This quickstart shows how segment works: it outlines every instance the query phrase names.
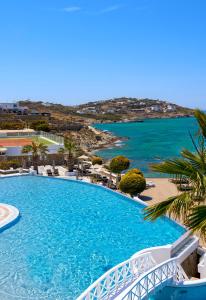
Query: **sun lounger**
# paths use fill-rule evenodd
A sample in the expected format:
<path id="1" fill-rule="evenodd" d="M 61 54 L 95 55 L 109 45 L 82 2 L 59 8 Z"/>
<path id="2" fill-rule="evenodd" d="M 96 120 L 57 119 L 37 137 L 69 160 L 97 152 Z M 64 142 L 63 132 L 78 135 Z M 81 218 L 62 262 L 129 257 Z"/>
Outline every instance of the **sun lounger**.
<path id="1" fill-rule="evenodd" d="M 54 176 L 59 176 L 59 171 L 56 167 L 54 170 L 54 174 L 53 172 Z"/>
<path id="2" fill-rule="evenodd" d="M 174 179 L 170 179 L 171 182 L 175 184 L 188 184 L 189 182 L 190 181 L 186 178 L 177 179 L 173 178 Z"/>
<path id="3" fill-rule="evenodd" d="M 47 169 L 47 175 L 49 176 L 53 176 L 51 169 Z"/>
<path id="4" fill-rule="evenodd" d="M 181 184 L 177 186 L 177 187 L 179 191 L 189 191 L 193 189 L 193 187 L 187 184 Z"/>
<path id="5" fill-rule="evenodd" d="M 110 189 L 115 190 L 117 189 L 116 185 L 112 184 L 114 183 L 109 183 L 108 186 Z"/>
<path id="6" fill-rule="evenodd" d="M 155 183 L 151 181 L 147 181 L 149 182 L 146 182 L 146 186 L 147 188 L 154 187 L 155 187 Z"/>

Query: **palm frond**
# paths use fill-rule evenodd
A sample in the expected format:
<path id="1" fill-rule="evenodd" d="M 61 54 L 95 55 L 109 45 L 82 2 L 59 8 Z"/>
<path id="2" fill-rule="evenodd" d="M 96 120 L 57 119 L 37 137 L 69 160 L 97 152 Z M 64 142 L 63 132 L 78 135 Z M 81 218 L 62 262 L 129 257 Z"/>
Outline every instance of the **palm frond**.
<path id="1" fill-rule="evenodd" d="M 22 152 L 23 154 L 27 154 L 32 151 L 32 146 L 30 145 L 25 145 L 24 147 L 23 145 Z"/>
<path id="2" fill-rule="evenodd" d="M 58 153 L 60 154 L 64 154 L 65 153 L 65 149 L 61 147 L 60 149 L 59 147 Z"/>
<path id="3" fill-rule="evenodd" d="M 206 138 L 206 114 L 198 109 L 196 109 L 194 113 L 194 115 L 199 125 L 200 129 L 202 135 Z"/>
<path id="4" fill-rule="evenodd" d="M 148 207 L 144 209 L 144 213 L 145 219 L 153 221 L 162 216 L 166 214 L 173 217 L 173 218 L 178 219 L 182 218 L 185 220 L 188 214 L 188 213 L 193 205 L 193 201 L 189 193 L 185 192 L 181 194 L 176 196 L 170 197 L 166 200 L 162 202 Z"/>
<path id="5" fill-rule="evenodd" d="M 175 158 L 177 159 L 166 160 L 166 161 L 159 164 L 153 164 L 151 165 L 151 169 L 156 172 L 173 175 L 176 175 L 190 177 L 191 173 L 192 170 L 193 172 L 193 169 L 190 163 L 186 160 L 182 158 Z"/>
<path id="6" fill-rule="evenodd" d="M 206 238 L 206 205 L 200 205 L 202 206 L 198 206 L 194 208 L 193 208 L 192 212 L 189 216 L 188 218 L 187 225 L 191 230 L 192 232 L 196 232 L 200 234 L 205 240 Z"/>

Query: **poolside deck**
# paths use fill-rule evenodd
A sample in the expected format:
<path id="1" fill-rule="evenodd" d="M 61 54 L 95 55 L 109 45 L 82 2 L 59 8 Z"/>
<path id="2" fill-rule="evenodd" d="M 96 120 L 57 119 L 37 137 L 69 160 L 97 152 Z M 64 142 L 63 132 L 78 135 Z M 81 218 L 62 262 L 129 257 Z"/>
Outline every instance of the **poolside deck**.
<path id="1" fill-rule="evenodd" d="M 169 181 L 168 178 L 148 178 L 147 181 L 151 181 L 155 183 L 155 187 L 150 187 L 152 188 L 147 189 L 142 193 L 140 198 L 144 201 L 147 202 L 148 205 L 151 205 L 159 203 L 165 200 L 169 197 L 177 195 L 179 192 L 177 189 L 176 185 Z"/>

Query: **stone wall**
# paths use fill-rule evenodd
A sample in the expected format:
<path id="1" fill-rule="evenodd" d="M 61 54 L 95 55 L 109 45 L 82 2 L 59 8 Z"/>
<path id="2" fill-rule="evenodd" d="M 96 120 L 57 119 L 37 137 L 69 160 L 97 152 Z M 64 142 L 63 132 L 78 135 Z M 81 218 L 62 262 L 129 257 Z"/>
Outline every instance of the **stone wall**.
<path id="1" fill-rule="evenodd" d="M 181 265 L 183 268 L 185 272 L 189 278 L 192 277 L 199 278 L 200 274 L 198 272 L 197 266 L 199 262 L 199 254 L 198 256 L 197 251 L 194 251 Z"/>

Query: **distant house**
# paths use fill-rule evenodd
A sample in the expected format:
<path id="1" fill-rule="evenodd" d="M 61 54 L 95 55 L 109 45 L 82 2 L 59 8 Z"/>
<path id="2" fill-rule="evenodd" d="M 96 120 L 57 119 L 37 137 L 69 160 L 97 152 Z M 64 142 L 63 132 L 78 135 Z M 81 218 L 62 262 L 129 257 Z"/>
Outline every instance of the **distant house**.
<path id="1" fill-rule="evenodd" d="M 163 107 L 162 109 L 161 105 L 154 105 L 150 107 L 150 111 L 155 112 L 162 112 L 163 111 Z"/>
<path id="2" fill-rule="evenodd" d="M 23 114 L 21 115 L 25 114 L 28 114 L 29 109 L 27 108 L 29 107 L 21 106 L 20 106 L 18 102 L 16 103 L 0 103 L 0 112 L 5 113 L 10 113 Z"/>
<path id="3" fill-rule="evenodd" d="M 145 109 L 143 108 L 133 108 L 132 107 L 131 112 L 138 112 L 136 113 L 141 112 L 145 112 Z"/>
<path id="4" fill-rule="evenodd" d="M 32 115 L 40 115 L 40 114 L 37 110 L 33 109 L 32 109 L 30 113 Z"/>
<path id="5" fill-rule="evenodd" d="M 43 116 L 50 117 L 51 115 L 51 113 L 47 112 L 41 112 L 42 117 Z"/>
<path id="6" fill-rule="evenodd" d="M 76 112 L 79 114 L 84 114 L 86 112 L 79 110 Z"/>
<path id="7" fill-rule="evenodd" d="M 176 111 L 176 107 L 173 105 L 169 105 L 171 104 L 167 105 L 166 109 L 164 109 L 168 112 L 172 112 Z"/>
<path id="8" fill-rule="evenodd" d="M 91 106 L 93 107 L 88 107 L 81 109 L 85 112 L 83 113 L 97 113 L 95 106 Z"/>
<path id="9" fill-rule="evenodd" d="M 114 109 L 109 109 L 108 108 L 107 113 L 115 113 L 117 111 Z"/>
<path id="10" fill-rule="evenodd" d="M 30 112 L 30 115 L 37 116 L 43 116 L 50 117 L 51 115 L 51 113 L 49 112 L 40 112 L 34 109 L 33 108 Z"/>

